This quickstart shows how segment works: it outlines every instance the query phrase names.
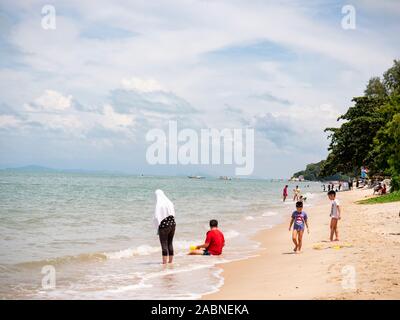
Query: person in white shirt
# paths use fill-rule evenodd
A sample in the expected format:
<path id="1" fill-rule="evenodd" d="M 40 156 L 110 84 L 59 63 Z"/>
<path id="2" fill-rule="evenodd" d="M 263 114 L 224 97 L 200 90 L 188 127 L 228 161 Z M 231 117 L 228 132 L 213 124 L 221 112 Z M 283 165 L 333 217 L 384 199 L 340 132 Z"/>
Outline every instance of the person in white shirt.
<path id="1" fill-rule="evenodd" d="M 330 228 L 330 241 L 339 241 L 338 222 L 341 218 L 341 209 L 339 201 L 336 198 L 336 193 L 333 189 L 328 192 L 328 197 L 331 201 L 331 210 L 330 215 L 331 219 Z M 335 235 L 335 240 L 334 238 Z"/>
<path id="2" fill-rule="evenodd" d="M 174 254 L 173 243 L 173 239 L 174 237 L 176 224 L 175 219 L 175 211 L 173 203 L 169 200 L 162 190 L 157 189 L 155 192 L 156 198 L 156 205 L 153 219 L 154 225 L 156 229 L 159 236 L 162 252 L 162 264 L 172 263 Z"/>
<path id="3" fill-rule="evenodd" d="M 296 186 L 295 190 L 294 188 L 293 190 L 294 194 L 293 201 L 298 201 L 301 194 L 301 190 L 300 190 L 299 186 Z"/>

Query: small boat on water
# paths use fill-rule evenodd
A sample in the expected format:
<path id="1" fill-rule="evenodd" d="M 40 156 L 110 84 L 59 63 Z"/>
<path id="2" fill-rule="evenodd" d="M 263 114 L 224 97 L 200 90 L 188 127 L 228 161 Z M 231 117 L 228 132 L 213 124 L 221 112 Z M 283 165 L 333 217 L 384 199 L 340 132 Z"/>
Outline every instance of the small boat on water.
<path id="1" fill-rule="evenodd" d="M 189 179 L 203 179 L 206 177 L 202 176 L 188 176 Z"/>

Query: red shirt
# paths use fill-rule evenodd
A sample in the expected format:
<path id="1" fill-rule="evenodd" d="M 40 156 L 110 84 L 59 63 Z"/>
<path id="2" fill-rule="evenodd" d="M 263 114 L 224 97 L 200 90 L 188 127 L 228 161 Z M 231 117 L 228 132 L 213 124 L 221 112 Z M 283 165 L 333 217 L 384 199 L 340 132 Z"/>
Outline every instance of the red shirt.
<path id="1" fill-rule="evenodd" d="M 209 245 L 207 249 L 210 254 L 215 255 L 219 255 L 222 253 L 222 249 L 225 243 L 224 237 L 222 232 L 218 229 L 213 229 L 209 231 L 208 230 L 206 237 L 205 243 L 208 243 Z"/>

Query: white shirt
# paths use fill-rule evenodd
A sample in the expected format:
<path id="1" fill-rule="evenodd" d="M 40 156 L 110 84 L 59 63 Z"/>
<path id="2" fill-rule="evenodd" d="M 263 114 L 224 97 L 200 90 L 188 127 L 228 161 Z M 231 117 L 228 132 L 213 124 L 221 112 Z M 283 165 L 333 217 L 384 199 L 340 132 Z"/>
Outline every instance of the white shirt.
<path id="1" fill-rule="evenodd" d="M 331 201 L 331 210 L 330 217 L 338 219 L 339 217 L 338 206 L 340 206 L 340 201 L 339 203 L 338 199 L 335 199 Z"/>
<path id="2" fill-rule="evenodd" d="M 155 192 L 156 196 L 156 204 L 153 221 L 155 227 L 156 227 L 157 230 L 159 226 L 161 222 L 161 221 L 169 216 L 175 216 L 175 211 L 173 203 L 168 199 L 162 190 L 157 189 Z"/>

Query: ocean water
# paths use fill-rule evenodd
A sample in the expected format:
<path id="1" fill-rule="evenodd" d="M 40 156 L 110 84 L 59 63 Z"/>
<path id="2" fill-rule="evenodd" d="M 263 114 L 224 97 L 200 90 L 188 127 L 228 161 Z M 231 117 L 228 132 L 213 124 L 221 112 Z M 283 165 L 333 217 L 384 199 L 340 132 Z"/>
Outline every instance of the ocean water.
<path id="1" fill-rule="evenodd" d="M 289 191 L 298 183 L 307 197 L 306 205 L 310 206 L 321 194 L 320 184 L 310 182 L 294 183 L 244 179 L 223 180 L 208 178 L 199 180 L 182 177 L 161 177 L 103 174 L 51 173 L 0 171 L 0 298 L 7 299 L 192 299 L 216 290 L 224 283 L 217 264 L 240 259 L 245 259 L 257 254 L 258 243 L 250 239 L 258 230 L 270 228 L 279 223 L 293 210 L 294 205 L 290 198 L 285 204 L 280 200 L 284 184 L 289 184 Z M 155 201 L 154 191 L 159 188 L 175 203 L 177 227 L 174 242 L 175 252 L 175 263 L 167 266 L 161 265 L 161 251 L 156 231 L 152 224 Z M 203 243 L 210 219 L 217 219 L 226 239 L 223 255 L 216 257 L 187 255 L 190 245 Z M 55 284 L 49 288 L 44 281 L 49 265 L 55 272 Z"/>

